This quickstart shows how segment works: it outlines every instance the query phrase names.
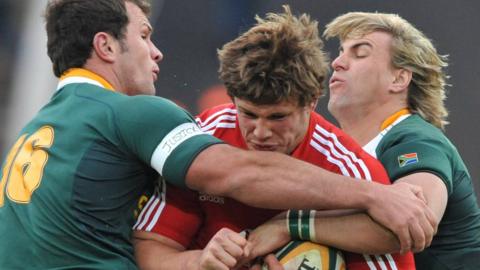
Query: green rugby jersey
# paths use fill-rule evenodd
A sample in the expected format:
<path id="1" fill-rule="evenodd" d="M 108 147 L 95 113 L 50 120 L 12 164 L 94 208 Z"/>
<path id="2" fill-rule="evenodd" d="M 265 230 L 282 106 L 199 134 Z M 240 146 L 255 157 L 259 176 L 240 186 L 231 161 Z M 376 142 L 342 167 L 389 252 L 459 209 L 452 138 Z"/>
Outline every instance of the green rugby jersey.
<path id="1" fill-rule="evenodd" d="M 142 194 L 150 192 L 159 172 L 166 181 L 183 187 L 186 171 L 197 154 L 207 147 L 221 141 L 201 132 L 190 115 L 168 100 L 151 96 L 129 96 L 105 89 L 99 82 L 85 76 L 73 77 L 60 81 L 60 87 L 51 100 L 21 132 L 20 136 L 7 157 L 0 172 L 0 269 L 136 269 L 132 248 L 130 241 L 131 229 L 135 220 L 134 214 Z"/>
<path id="2" fill-rule="evenodd" d="M 417 269 L 480 269 L 480 228 L 480 210 L 475 195 L 470 175 L 457 150 L 440 130 L 427 122 L 418 115 L 411 115 L 395 125 L 383 135 L 376 148 L 376 155 L 385 167 L 392 181 L 416 172 L 427 172 L 435 174 L 445 183 L 448 193 L 448 201 L 444 215 L 439 225 L 438 232 L 434 237 L 430 247 L 415 255 Z"/>

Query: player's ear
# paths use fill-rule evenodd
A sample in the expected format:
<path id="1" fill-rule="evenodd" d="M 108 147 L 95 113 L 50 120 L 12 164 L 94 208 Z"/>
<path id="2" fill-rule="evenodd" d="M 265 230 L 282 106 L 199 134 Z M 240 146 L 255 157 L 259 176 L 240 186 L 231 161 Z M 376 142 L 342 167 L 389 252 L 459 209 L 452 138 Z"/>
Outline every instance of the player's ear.
<path id="1" fill-rule="evenodd" d="M 390 91 L 397 93 L 407 89 L 412 79 L 412 72 L 409 70 L 402 68 L 401 68 L 394 71 L 394 77 L 392 80 L 391 86 L 390 87 Z"/>
<path id="2" fill-rule="evenodd" d="M 109 34 L 104 32 L 99 32 L 94 36 L 93 41 L 93 45 L 94 53 L 101 59 L 105 61 L 110 63 L 114 62 L 118 45 L 119 42 Z"/>
<path id="3" fill-rule="evenodd" d="M 313 100 L 310 104 L 307 105 L 309 110 L 312 111 L 314 111 L 317 106 L 318 102 L 318 99 Z"/>

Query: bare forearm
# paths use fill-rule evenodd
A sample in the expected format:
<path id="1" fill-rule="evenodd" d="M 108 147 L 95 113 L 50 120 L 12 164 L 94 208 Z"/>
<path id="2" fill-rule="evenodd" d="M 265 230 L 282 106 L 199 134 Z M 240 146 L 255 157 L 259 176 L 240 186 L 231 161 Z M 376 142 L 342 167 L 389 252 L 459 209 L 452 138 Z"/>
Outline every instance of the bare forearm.
<path id="1" fill-rule="evenodd" d="M 329 209 L 334 208 L 359 208 L 366 209 L 366 205 L 371 201 L 373 184 L 359 181 L 355 181 L 347 177 L 332 173 L 318 167 L 292 158 L 282 154 L 267 152 L 257 152 L 226 149 L 227 145 L 215 145 L 201 153 L 193 163 L 187 175 L 187 183 L 192 188 L 213 194 L 231 197 L 248 204 L 259 207 L 280 209 L 295 208 Z"/>
<path id="2" fill-rule="evenodd" d="M 313 165 L 300 161 L 279 153 L 246 151 L 237 149 L 226 145 L 213 145 L 200 153 L 189 168 L 186 178 L 186 182 L 189 187 L 209 194 L 231 197 L 246 204 L 258 207 L 278 209 L 364 209 L 372 218 L 392 231 L 398 237 L 402 247 L 401 251 L 405 252 L 414 247 L 416 251 L 423 249 L 430 241 L 438 223 L 437 218 L 421 198 L 422 191 L 420 187 L 403 183 L 392 185 L 382 185 L 367 181 L 360 181 L 329 172 Z"/>
<path id="3" fill-rule="evenodd" d="M 391 232 L 374 222 L 368 215 L 352 210 L 333 210 L 331 211 L 317 211 L 314 224 L 315 236 L 311 241 L 324 245 L 334 247 L 356 253 L 369 254 L 382 254 L 399 252 L 399 244 L 396 238 Z M 266 223 L 256 228 L 250 235 L 249 239 L 253 257 L 267 254 L 285 245 L 291 238 L 287 225 L 293 221 L 287 222 L 285 213 L 281 213 Z"/>
<path id="4" fill-rule="evenodd" d="M 384 227 L 372 220 L 367 214 L 360 213 L 350 215 L 340 216 L 318 217 L 315 221 L 315 227 L 316 237 L 315 242 L 356 253 L 369 254 L 377 254 L 394 253 L 400 250 L 399 242 L 393 233 Z"/>
<path id="5" fill-rule="evenodd" d="M 198 263 L 196 263 L 201 254 L 201 250 L 182 251 L 160 244 L 155 240 L 137 240 L 134 241 L 136 261 L 139 269 L 148 270 L 190 270 L 198 268 Z"/>

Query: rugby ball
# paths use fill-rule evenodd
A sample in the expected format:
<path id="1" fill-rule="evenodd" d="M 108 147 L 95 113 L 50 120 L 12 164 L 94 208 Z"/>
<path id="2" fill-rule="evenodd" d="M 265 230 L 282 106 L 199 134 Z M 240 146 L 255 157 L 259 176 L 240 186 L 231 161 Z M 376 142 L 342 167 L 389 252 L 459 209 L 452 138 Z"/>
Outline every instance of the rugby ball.
<path id="1" fill-rule="evenodd" d="M 282 265 L 285 270 L 345 270 L 346 267 L 342 252 L 337 249 L 306 241 L 291 241 L 284 247 L 278 251 L 275 255 Z M 262 270 L 268 270 L 267 266 L 263 264 Z"/>

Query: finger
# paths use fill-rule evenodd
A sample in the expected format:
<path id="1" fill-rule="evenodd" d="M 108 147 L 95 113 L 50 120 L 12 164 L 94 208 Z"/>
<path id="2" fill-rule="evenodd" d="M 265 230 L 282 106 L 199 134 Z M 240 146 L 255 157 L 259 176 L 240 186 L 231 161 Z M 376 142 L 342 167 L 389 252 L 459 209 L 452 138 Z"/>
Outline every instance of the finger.
<path id="1" fill-rule="evenodd" d="M 426 212 L 429 223 L 433 228 L 433 234 L 434 236 L 437 232 L 438 228 L 439 220 L 435 213 L 434 214 L 433 210 L 428 207 Z"/>
<path id="2" fill-rule="evenodd" d="M 413 240 L 412 247 L 412 251 L 414 252 L 418 252 L 424 249 L 425 245 L 425 233 L 426 233 L 422 227 L 419 223 L 415 223 L 410 225 L 409 229 L 411 236 Z M 430 230 L 427 225 L 427 230 Z"/>
<path id="3" fill-rule="evenodd" d="M 228 267 L 228 269 L 232 268 L 233 267 L 237 264 L 237 259 L 228 253 L 224 250 L 219 250 L 218 252 L 214 253 L 215 258 L 217 259 L 223 264 Z"/>
<path id="4" fill-rule="evenodd" d="M 263 257 L 256 257 L 250 261 L 250 266 L 249 268 L 250 270 L 263 269 L 264 261 L 263 262 Z"/>
<path id="5" fill-rule="evenodd" d="M 265 264 L 267 265 L 269 270 L 281 270 L 285 269 L 283 267 L 278 260 L 273 254 L 270 254 L 266 256 L 264 260 Z"/>
<path id="6" fill-rule="evenodd" d="M 252 259 L 251 254 L 252 254 L 253 246 L 251 242 L 247 242 L 247 244 L 245 245 L 243 249 L 243 253 L 244 257 L 251 259 Z"/>
<path id="7" fill-rule="evenodd" d="M 247 244 L 247 240 L 243 234 L 239 233 L 237 233 L 232 231 L 227 235 L 228 239 L 229 239 L 236 244 L 243 247 Z"/>
<path id="8" fill-rule="evenodd" d="M 238 236 L 238 233 L 233 233 L 236 235 L 229 235 L 221 244 L 223 250 L 235 258 L 239 258 L 244 256 L 244 247 L 246 243 L 246 241 L 244 238 L 245 243 L 241 243 L 244 245 L 239 245 L 238 242 L 232 241 L 232 237 Z"/>
<path id="9" fill-rule="evenodd" d="M 248 269 L 251 270 L 261 270 L 261 265 L 259 264 L 255 264 L 253 265 Z"/>
<path id="10" fill-rule="evenodd" d="M 411 247 L 411 238 L 410 233 L 408 228 L 404 228 L 399 231 L 394 232 L 397 236 L 400 243 L 400 248 L 401 248 L 400 252 L 401 254 L 405 254 L 406 252 L 410 251 Z"/>
<path id="11" fill-rule="evenodd" d="M 231 242 L 227 243 L 224 243 L 224 245 L 222 247 L 224 251 L 234 258 L 239 258 L 243 256 L 244 254 L 243 249 L 244 248 L 239 246 L 235 243 Z"/>
<path id="12" fill-rule="evenodd" d="M 421 247 L 417 244 L 419 243 L 415 243 L 413 248 L 414 252 L 418 252 L 422 250 L 430 245 L 433 239 L 433 236 L 437 233 L 438 227 L 438 220 L 432 209 L 429 208 L 428 205 L 425 204 L 423 205 L 424 209 L 423 213 L 425 218 L 419 218 L 419 221 L 421 225 L 424 234 L 423 245 L 425 246 Z"/>
<path id="13" fill-rule="evenodd" d="M 211 240 L 211 248 L 214 255 L 218 258 L 222 260 L 227 260 L 224 262 L 231 262 L 230 257 L 234 259 L 236 264 L 236 260 L 243 256 L 243 246 L 248 242 L 240 234 L 226 228 L 222 228 Z M 230 255 L 227 258 L 226 254 Z M 240 247 L 239 244 L 243 244 Z"/>
<path id="14" fill-rule="evenodd" d="M 200 263 L 199 268 L 205 270 L 211 269 L 228 270 L 231 268 L 229 267 L 222 262 L 222 261 L 217 259 L 213 254 L 210 254 L 204 258 L 203 259 Z"/>
<path id="15" fill-rule="evenodd" d="M 423 232 L 424 230 L 425 239 L 425 243 L 423 248 L 430 246 L 434 236 L 436 234 L 437 226 L 432 226 L 432 224 L 430 220 L 429 214 L 431 211 L 427 211 L 426 213 L 426 217 L 423 221 L 422 226 Z M 432 213 L 434 217 L 434 215 L 432 211 Z"/>

